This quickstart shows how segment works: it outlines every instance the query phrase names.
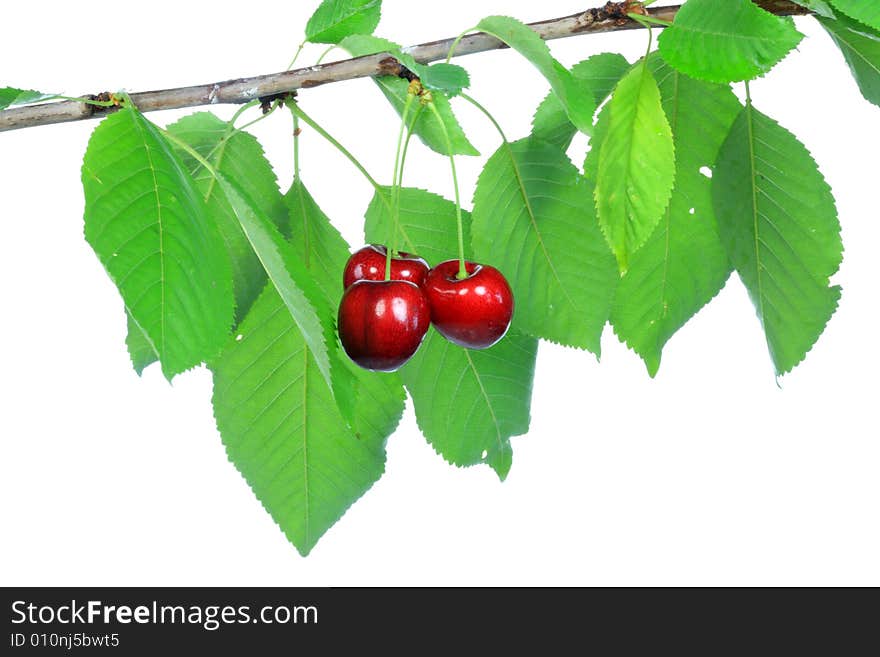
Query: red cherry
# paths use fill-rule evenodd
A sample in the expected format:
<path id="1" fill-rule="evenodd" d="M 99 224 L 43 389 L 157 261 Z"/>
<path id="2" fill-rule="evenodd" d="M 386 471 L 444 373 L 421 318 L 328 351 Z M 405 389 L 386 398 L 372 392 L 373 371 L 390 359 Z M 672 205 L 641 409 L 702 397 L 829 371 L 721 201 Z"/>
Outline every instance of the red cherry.
<path id="1" fill-rule="evenodd" d="M 497 343 L 507 332 L 513 314 L 514 302 L 512 290 L 501 272 L 493 267 L 465 261 L 465 268 L 469 277 L 462 279 L 457 278 L 460 262 L 456 259 L 440 263 L 430 270 L 423 286 L 430 308 L 432 322 L 437 330 L 454 344 L 473 349 L 485 349 Z"/>
<path id="2" fill-rule="evenodd" d="M 383 371 L 395 371 L 413 356 L 419 347 L 430 325 L 430 310 L 425 296 L 418 286 L 408 281 L 378 281 L 362 280 L 356 282 L 345 291 L 340 303 L 338 315 L 338 330 L 345 351 L 354 362 L 365 369 Z"/>
<path id="3" fill-rule="evenodd" d="M 385 279 L 385 270 L 387 250 L 385 246 L 372 244 L 362 247 L 349 258 L 343 273 L 343 289 L 346 289 L 358 280 L 369 280 L 380 281 Z M 418 256 L 403 252 L 399 252 L 391 261 L 391 280 L 405 280 L 421 286 L 428 272 L 429 267 L 426 261 Z"/>

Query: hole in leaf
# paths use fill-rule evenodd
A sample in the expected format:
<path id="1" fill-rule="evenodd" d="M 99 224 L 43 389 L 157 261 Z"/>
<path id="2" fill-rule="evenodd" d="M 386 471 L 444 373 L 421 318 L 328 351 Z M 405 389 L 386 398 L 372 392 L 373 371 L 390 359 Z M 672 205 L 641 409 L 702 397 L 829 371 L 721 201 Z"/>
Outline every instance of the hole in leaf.
<path id="1" fill-rule="evenodd" d="M 695 215 L 695 207 L 694 209 L 693 207 L 689 209 L 689 214 L 691 215 Z"/>
<path id="2" fill-rule="evenodd" d="M 706 177 L 711 179 L 713 174 L 712 175 L 712 171 L 708 166 L 704 166 L 700 168 L 700 173 Z"/>
<path id="3" fill-rule="evenodd" d="M 237 336 L 236 334 L 235 340 L 240 342 L 243 338 L 243 334 L 238 334 Z"/>
<path id="4" fill-rule="evenodd" d="M 486 459 L 486 458 L 488 454 L 487 450 L 483 450 L 481 456 L 482 459 Z"/>

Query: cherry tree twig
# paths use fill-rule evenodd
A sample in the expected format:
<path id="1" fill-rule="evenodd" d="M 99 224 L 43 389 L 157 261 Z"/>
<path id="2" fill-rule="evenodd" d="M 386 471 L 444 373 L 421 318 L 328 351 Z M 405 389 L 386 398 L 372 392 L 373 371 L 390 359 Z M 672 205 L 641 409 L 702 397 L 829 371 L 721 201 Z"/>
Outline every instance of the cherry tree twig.
<path id="1" fill-rule="evenodd" d="M 143 112 L 221 104 L 240 104 L 259 99 L 277 98 L 298 90 L 351 79 L 385 75 L 398 75 L 404 70 L 398 61 L 386 53 L 361 57 L 283 72 L 185 87 L 128 94 L 133 103 Z M 49 124 L 68 122 L 100 117 L 116 108 L 96 106 L 76 101 L 60 101 L 20 107 L 0 111 L 0 132 Z M 581 35 L 643 28 L 641 24 L 629 19 L 609 16 L 608 9 L 619 3 L 609 3 L 605 8 L 595 9 L 564 17 L 536 22 L 529 25 L 542 39 L 549 40 Z M 484 33 L 473 33 L 461 39 L 454 53 L 455 57 L 507 47 L 501 41 Z M 412 46 L 404 50 L 423 64 L 446 58 L 454 37 Z M 811 12 L 789 0 L 753 0 L 761 7 L 777 15 L 802 15 Z M 672 21 L 681 6 L 648 8 L 647 13 L 658 20 Z"/>

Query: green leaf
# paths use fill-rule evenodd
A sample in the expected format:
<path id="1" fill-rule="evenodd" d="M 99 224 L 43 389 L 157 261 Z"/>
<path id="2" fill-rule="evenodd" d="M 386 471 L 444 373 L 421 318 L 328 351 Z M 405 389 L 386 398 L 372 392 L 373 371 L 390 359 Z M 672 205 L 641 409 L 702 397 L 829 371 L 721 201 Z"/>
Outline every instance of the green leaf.
<path id="1" fill-rule="evenodd" d="M 880 4 L 875 0 L 831 0 L 832 5 L 848 16 L 875 30 L 880 31 Z"/>
<path id="2" fill-rule="evenodd" d="M 538 340 L 509 332 L 497 345 L 485 350 L 467 350 L 451 343 L 432 329 L 416 354 L 400 371 L 413 400 L 418 425 L 429 442 L 440 455 L 453 465 L 464 466 L 487 462 L 503 481 L 513 461 L 509 437 L 526 433 L 529 427 L 531 394 Z"/>
<path id="3" fill-rule="evenodd" d="M 596 176 L 595 198 L 600 226 L 617 259 L 622 272 L 627 269 L 629 260 L 654 230 L 668 204 L 674 182 L 675 170 L 674 144 L 670 127 L 662 106 L 659 89 L 647 65 L 642 63 L 636 65 L 620 80 L 609 102 L 609 115 L 607 131 L 598 147 L 598 170 Z"/>
<path id="4" fill-rule="evenodd" d="M 416 69 L 422 84 L 429 89 L 443 92 L 450 96 L 456 95 L 471 84 L 468 72 L 461 66 L 441 62 L 426 66 L 421 66 Z"/>
<path id="5" fill-rule="evenodd" d="M 398 44 L 390 40 L 367 34 L 353 34 L 340 41 L 338 45 L 349 52 L 352 57 L 360 57 L 373 54 L 382 53 L 387 53 L 392 56 L 396 53 L 401 51 L 402 47 Z"/>
<path id="6" fill-rule="evenodd" d="M 278 189 L 274 172 L 265 157 L 259 142 L 250 134 L 236 130 L 210 112 L 200 112 L 185 117 L 166 128 L 169 132 L 190 146 L 217 169 L 236 181 L 281 230 L 286 230 L 287 212 Z M 175 152 L 194 179 L 206 202 L 208 213 L 218 229 L 231 261 L 236 308 L 235 325 L 240 322 L 265 286 L 266 276 L 261 263 L 254 252 L 225 196 L 218 189 L 214 176 L 186 151 L 178 147 Z M 145 367 L 157 358 L 142 332 L 129 318 L 129 334 L 126 340 L 135 370 L 140 375 Z"/>
<path id="7" fill-rule="evenodd" d="M 254 251 L 260 260 L 271 284 L 283 302 L 289 316 L 298 329 L 313 359 L 317 369 L 332 392 L 344 417 L 351 418 L 353 414 L 353 399 L 345 367 L 341 362 L 336 349 L 336 333 L 333 319 L 334 313 L 310 272 L 270 220 L 260 209 L 239 187 L 223 175 L 218 173 L 217 180 Z"/>
<path id="8" fill-rule="evenodd" d="M 675 141 L 676 173 L 674 190 L 663 219 L 642 247 L 631 259 L 629 268 L 617 287 L 611 318 L 616 334 L 644 359 L 650 376 L 654 376 L 659 368 L 663 346 L 682 326 L 720 291 L 730 274 L 731 267 L 719 238 L 712 204 L 710 179 L 701 173 L 701 169 L 713 166 L 719 150 L 741 108 L 740 104 L 729 88 L 689 78 L 669 66 L 656 54 L 649 58 L 649 65 L 658 82 L 664 110 L 670 121 Z"/>
<path id="9" fill-rule="evenodd" d="M 288 306 L 274 286 L 268 285 L 238 329 L 239 335 L 212 365 L 214 372 L 214 414 L 230 459 L 242 474 L 262 504 L 302 555 L 308 554 L 322 534 L 380 477 L 384 469 L 383 436 L 356 435 L 340 412 L 311 348 L 292 319 Z"/>
<path id="10" fill-rule="evenodd" d="M 836 18 L 836 14 L 826 0 L 799 0 L 795 3 L 809 9 L 820 16 L 828 18 Z"/>
<path id="11" fill-rule="evenodd" d="M 163 372 L 168 379 L 218 354 L 229 333 L 233 318 L 232 273 L 217 227 L 211 221 L 195 184 L 160 132 L 136 110 L 128 106 L 104 119 L 92 134 L 84 159 L 82 177 L 85 196 L 85 237 L 119 289 L 129 313 L 141 329 L 161 361 Z"/>
<path id="12" fill-rule="evenodd" d="M 804 36 L 795 29 L 792 19 L 778 17 L 759 7 L 750 0 L 688 0 L 677 14 L 671 27 L 664 30 L 659 39 L 659 49 L 664 59 L 684 74 L 700 79 L 720 83 L 753 79 L 767 72 L 796 46 Z"/>
<path id="13" fill-rule="evenodd" d="M 342 272 L 350 254 L 348 244 L 323 212 L 300 180 L 295 180 L 285 197 L 291 220 L 291 247 L 309 270 L 331 308 L 337 308 L 342 295 Z M 348 375 L 354 379 L 355 394 L 354 411 L 349 418 L 353 427 L 360 436 L 378 436 L 383 441 L 396 427 L 403 413 L 405 396 L 399 374 L 369 372 L 357 366 L 345 356 L 337 344 L 340 361 L 347 365 Z"/>
<path id="14" fill-rule="evenodd" d="M 458 257 L 455 203 L 435 194 L 421 189 L 403 187 L 400 191 L 398 232 L 397 243 L 402 250 L 414 253 L 424 258 L 432 265 Z M 387 244 L 391 233 L 391 217 L 389 203 L 391 187 L 382 187 L 374 196 L 365 214 L 365 242 Z M 464 240 L 467 249 L 470 245 L 470 213 L 462 209 Z"/>
<path id="15" fill-rule="evenodd" d="M 347 423 L 289 311 L 272 285 L 267 287 L 240 328 L 241 337 L 232 342 L 215 365 L 215 413 L 228 453 L 271 515 L 302 554 L 307 554 L 326 530 L 383 474 L 386 438 L 398 424 L 404 408 L 404 392 L 399 376 L 368 372 L 350 364 L 343 373 L 355 387 L 354 411 Z M 291 220 L 290 250 L 317 283 L 325 302 L 335 307 L 342 293 L 341 271 L 349 255 L 348 246 L 299 179 L 295 180 L 284 198 Z"/>
<path id="16" fill-rule="evenodd" d="M 414 57 L 392 42 L 382 39 L 377 39 L 375 44 L 382 44 L 382 49 L 387 50 L 392 55 L 404 66 L 419 77 L 421 84 L 426 88 L 447 93 L 450 97 L 456 95 L 469 86 L 470 82 L 469 76 L 466 70 L 458 65 L 442 62 L 429 65 L 419 63 Z"/>
<path id="17" fill-rule="evenodd" d="M 462 66 L 442 62 L 429 65 L 420 64 L 408 53 L 399 50 L 392 53 L 403 65 L 418 76 L 422 85 L 430 90 L 443 92 L 451 97 L 456 95 L 469 86 L 470 80 L 468 73 Z"/>
<path id="18" fill-rule="evenodd" d="M 501 40 L 529 60 L 549 82 L 552 90 L 564 108 L 570 120 L 578 129 L 587 134 L 591 134 L 593 123 L 592 118 L 597 106 L 592 93 L 586 84 L 578 80 L 561 64 L 553 57 L 547 44 L 528 26 L 514 18 L 503 16 L 492 16 L 482 19 L 475 27 Z"/>
<path id="19" fill-rule="evenodd" d="M 350 424 L 357 437 L 366 441 L 376 449 L 384 451 L 387 438 L 396 430 L 404 412 L 406 395 L 399 373 L 382 373 L 365 370 L 349 361 L 350 374 L 356 379 L 355 388 L 356 392 L 354 411 Z"/>
<path id="20" fill-rule="evenodd" d="M 600 336 L 609 315 L 614 289 L 618 276 L 614 260 L 598 228 L 590 187 L 561 149 L 539 141 L 529 139 L 502 145 L 488 161 L 479 178 L 474 197 L 472 233 L 476 259 L 494 265 L 506 275 L 513 289 L 516 303 L 513 326 L 534 336 L 600 353 Z"/>
<path id="21" fill-rule="evenodd" d="M 570 71 L 576 79 L 585 81 L 592 92 L 597 108 L 612 91 L 614 87 L 630 66 L 622 55 L 614 53 L 602 53 L 591 57 L 573 66 Z M 532 123 L 532 136 L 552 144 L 566 150 L 577 131 L 556 95 L 551 91 L 537 108 Z"/>
<path id="22" fill-rule="evenodd" d="M 467 139 L 452 110 L 449 99 L 441 92 L 433 92 L 434 103 L 449 134 L 453 153 L 457 155 L 479 155 L 479 153 Z M 343 40 L 339 45 L 354 57 L 384 52 L 391 54 L 400 51 L 400 45 L 381 38 L 364 35 L 353 35 Z M 432 112 L 422 112 L 418 122 L 415 126 L 414 133 L 427 147 L 440 154 L 449 155 L 441 125 Z M 380 76 L 373 79 L 400 117 L 407 97 L 409 84 L 405 79 L 392 76 Z"/>
<path id="23" fill-rule="evenodd" d="M 37 91 L 20 89 L 11 87 L 0 88 L 0 111 L 8 107 L 20 105 L 24 105 L 57 98 L 57 94 L 49 94 Z"/>
<path id="24" fill-rule="evenodd" d="M 331 307 L 337 306 L 342 294 L 342 274 L 349 255 L 349 245 L 323 212 L 302 182 L 296 178 L 284 197 L 291 223 L 291 245 L 306 267 L 312 271 L 315 283 L 320 288 Z"/>
<path id="25" fill-rule="evenodd" d="M 135 323 L 130 314 L 126 310 L 127 328 L 126 346 L 127 345 L 133 368 L 140 377 L 144 370 L 151 364 L 158 361 L 158 355 L 141 328 Z"/>
<path id="26" fill-rule="evenodd" d="M 834 200 L 829 188 L 808 151 L 792 134 L 748 104 L 738 116 L 720 152 L 712 182 L 713 199 L 721 238 L 730 259 L 749 292 L 763 326 L 777 375 L 787 373 L 801 361 L 816 341 L 836 308 L 840 295 L 840 287 L 829 287 L 829 279 L 837 270 L 842 258 L 842 245 Z"/>
<path id="27" fill-rule="evenodd" d="M 276 176 L 257 139 L 248 133 L 237 130 L 210 112 L 200 112 L 185 117 L 167 127 L 168 131 L 193 148 L 217 170 L 236 183 L 282 233 L 287 231 L 287 211 L 278 187 Z M 265 285 L 266 277 L 263 267 L 242 230 L 237 218 L 224 194 L 220 193 L 214 175 L 183 149 L 178 149 L 177 153 L 193 176 L 206 202 L 208 209 L 220 232 L 233 265 L 233 285 L 236 303 L 236 325 L 243 318 Z"/>
<path id="28" fill-rule="evenodd" d="M 880 34 L 874 33 L 851 20 L 841 16 L 836 20 L 818 19 L 821 24 L 831 37 L 841 51 L 865 99 L 874 104 L 880 106 Z"/>
<path id="29" fill-rule="evenodd" d="M 337 44 L 347 36 L 355 34 L 371 34 L 378 25 L 381 14 L 381 0 L 323 0 L 308 22 L 306 28 L 306 40 L 314 43 Z"/>

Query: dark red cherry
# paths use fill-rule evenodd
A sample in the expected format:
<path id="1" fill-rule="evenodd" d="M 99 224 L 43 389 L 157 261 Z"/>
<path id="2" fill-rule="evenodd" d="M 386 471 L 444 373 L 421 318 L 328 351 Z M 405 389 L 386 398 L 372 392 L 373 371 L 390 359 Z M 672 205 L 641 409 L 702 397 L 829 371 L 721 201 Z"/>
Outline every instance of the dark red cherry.
<path id="1" fill-rule="evenodd" d="M 384 245 L 371 244 L 363 247 L 357 251 L 349 258 L 343 273 L 343 289 L 347 289 L 350 285 L 359 280 L 384 280 L 387 250 Z M 405 280 L 421 286 L 429 270 L 427 262 L 418 256 L 399 251 L 397 256 L 393 257 L 391 261 L 391 280 Z"/>
<path id="2" fill-rule="evenodd" d="M 468 276 L 463 279 L 458 279 L 459 263 L 457 259 L 440 263 L 430 270 L 423 285 L 430 308 L 432 322 L 437 330 L 449 340 L 461 346 L 474 349 L 485 349 L 497 343 L 508 331 L 514 308 L 514 300 L 512 291 L 504 276 L 494 267 L 465 261 L 465 266 Z"/>
<path id="3" fill-rule="evenodd" d="M 430 325 L 430 311 L 424 294 L 418 286 L 408 281 L 382 281 L 360 280 L 351 285 L 344 293 L 340 303 L 338 315 L 338 330 L 343 347 L 350 358 L 361 367 L 371 370 L 392 371 L 397 369 L 413 356 L 419 347 Z"/>

